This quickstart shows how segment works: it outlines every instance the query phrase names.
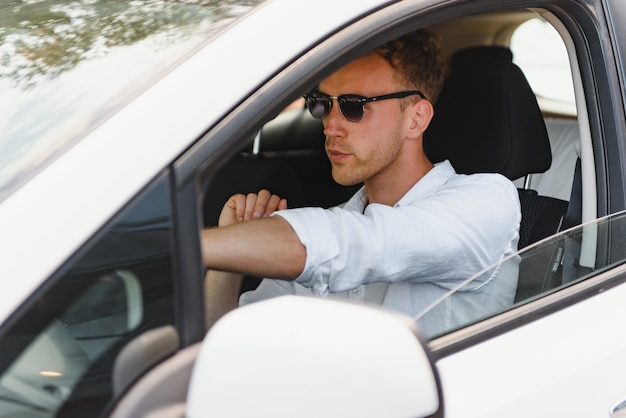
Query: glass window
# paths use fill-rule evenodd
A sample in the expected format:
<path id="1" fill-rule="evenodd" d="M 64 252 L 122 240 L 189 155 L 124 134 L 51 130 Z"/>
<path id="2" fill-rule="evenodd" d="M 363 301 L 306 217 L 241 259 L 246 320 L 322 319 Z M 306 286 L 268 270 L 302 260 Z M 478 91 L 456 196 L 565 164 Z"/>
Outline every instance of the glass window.
<path id="1" fill-rule="evenodd" d="M 132 339 L 148 330 L 174 323 L 172 263 L 172 226 L 167 177 L 163 177 L 135 200 L 130 206 L 108 224 L 85 247 L 22 308 L 22 312 L 3 329 L 0 353 L 0 416 L 56 417 L 61 416 L 97 416 L 113 397 L 112 389 L 113 371 L 118 352 Z"/>
<path id="2" fill-rule="evenodd" d="M 539 18 L 534 18 L 519 26 L 513 34 L 510 46 L 513 53 L 515 63 L 522 69 L 535 93 L 544 98 L 561 102 L 574 103 L 574 91 L 567 51 L 561 37 L 551 24 Z"/>
<path id="3" fill-rule="evenodd" d="M 556 235 L 537 244 L 526 248 L 509 258 L 480 273 L 460 284 L 448 294 L 419 315 L 416 320 L 429 337 L 435 337 L 466 326 L 537 299 L 559 290 L 600 274 L 625 262 L 624 233 L 626 222 L 626 212 L 621 212 L 577 227 Z M 514 291 L 505 298 L 500 286 L 494 286 L 495 280 L 510 283 Z M 499 308 L 493 301 L 498 300 Z"/>

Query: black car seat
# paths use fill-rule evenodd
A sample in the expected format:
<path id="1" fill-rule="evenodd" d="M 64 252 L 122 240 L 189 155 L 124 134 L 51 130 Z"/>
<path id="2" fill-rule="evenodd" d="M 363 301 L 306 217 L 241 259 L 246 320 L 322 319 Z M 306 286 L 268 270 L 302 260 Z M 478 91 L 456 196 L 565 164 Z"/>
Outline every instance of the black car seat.
<path id="1" fill-rule="evenodd" d="M 435 106 L 435 115 L 424 137 L 425 152 L 434 163 L 448 159 L 459 173 L 493 172 L 502 174 L 512 180 L 544 172 L 550 167 L 552 158 L 550 145 L 545 123 L 534 94 L 520 68 L 512 62 L 512 53 L 508 48 L 497 46 L 485 46 L 461 50 L 452 56 L 450 75 Z M 521 208 L 520 240 L 518 245 L 520 249 L 557 232 L 567 209 L 568 201 L 540 195 L 529 188 L 519 188 Z M 535 294 L 560 284 L 555 276 L 548 280 L 540 279 L 538 274 L 525 275 L 521 267 L 517 293 L 521 295 Z"/>
<path id="2" fill-rule="evenodd" d="M 246 194 L 255 193 L 262 189 L 267 189 L 271 192 L 287 199 L 289 207 L 301 207 L 303 193 L 299 176 L 293 168 L 283 162 L 269 160 L 261 156 L 244 153 L 239 153 L 227 162 L 214 176 L 206 188 L 204 193 L 203 214 L 205 227 L 217 226 L 219 215 L 223 206 L 232 195 L 238 193 Z"/>
<path id="3" fill-rule="evenodd" d="M 546 171 L 551 165 L 551 150 L 545 123 L 534 94 L 521 70 L 512 61 L 512 53 L 508 48 L 496 46 L 470 48 L 458 52 L 451 58 L 451 73 L 435 106 L 435 115 L 425 135 L 424 144 L 426 153 L 434 163 L 448 159 L 459 173 L 493 172 L 502 174 L 512 180 Z M 538 195 L 536 191 L 524 188 L 519 190 L 522 212 L 519 249 L 557 232 L 562 218 L 567 209 L 567 201 Z"/>

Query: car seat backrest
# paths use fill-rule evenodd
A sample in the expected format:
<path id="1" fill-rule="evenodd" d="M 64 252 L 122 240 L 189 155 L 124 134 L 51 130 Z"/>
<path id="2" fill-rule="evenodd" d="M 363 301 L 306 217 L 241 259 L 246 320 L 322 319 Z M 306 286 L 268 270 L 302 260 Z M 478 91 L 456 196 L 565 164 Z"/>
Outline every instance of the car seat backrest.
<path id="1" fill-rule="evenodd" d="M 545 172 L 551 165 L 551 152 L 545 123 L 534 94 L 522 72 L 512 61 L 512 53 L 508 48 L 495 46 L 471 48 L 457 52 L 451 59 L 451 71 L 435 108 L 435 115 L 426 134 L 425 149 L 428 156 L 435 162 L 449 159 L 459 173 L 492 172 L 500 173 L 513 180 L 531 173 Z"/>
<path id="2" fill-rule="evenodd" d="M 204 193 L 203 214 L 205 227 L 217 226 L 219 215 L 223 206 L 232 195 L 238 193 L 246 194 L 255 193 L 262 189 L 267 189 L 271 192 L 287 199 L 289 207 L 297 207 L 301 205 L 303 191 L 299 177 L 294 169 L 286 163 L 279 161 L 272 161 L 260 156 L 245 154 L 238 154 L 231 159 L 214 175 Z"/>
<path id="3" fill-rule="evenodd" d="M 546 126 L 535 96 L 520 68 L 512 62 L 512 53 L 508 48 L 497 46 L 484 46 L 461 50 L 452 56 L 450 75 L 435 106 L 435 115 L 425 135 L 424 150 L 433 163 L 448 159 L 459 173 L 468 174 L 480 172 L 500 173 L 512 180 L 546 171 L 551 165 L 552 155 Z M 561 219 L 567 209 L 567 201 L 538 195 L 534 190 L 519 189 L 522 216 L 519 249 L 558 231 Z"/>

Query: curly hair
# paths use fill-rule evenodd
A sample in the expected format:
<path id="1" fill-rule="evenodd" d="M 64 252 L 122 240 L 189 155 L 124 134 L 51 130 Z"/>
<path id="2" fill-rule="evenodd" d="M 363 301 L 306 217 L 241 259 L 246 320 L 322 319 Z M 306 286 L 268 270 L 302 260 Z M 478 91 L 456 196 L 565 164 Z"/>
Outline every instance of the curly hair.
<path id="1" fill-rule="evenodd" d="M 440 39 L 433 31 L 425 29 L 419 29 L 388 42 L 371 51 L 379 55 L 389 63 L 396 71 L 397 83 L 405 88 L 416 89 L 422 91 L 433 105 L 437 100 L 449 71 L 449 57 L 442 49 Z"/>

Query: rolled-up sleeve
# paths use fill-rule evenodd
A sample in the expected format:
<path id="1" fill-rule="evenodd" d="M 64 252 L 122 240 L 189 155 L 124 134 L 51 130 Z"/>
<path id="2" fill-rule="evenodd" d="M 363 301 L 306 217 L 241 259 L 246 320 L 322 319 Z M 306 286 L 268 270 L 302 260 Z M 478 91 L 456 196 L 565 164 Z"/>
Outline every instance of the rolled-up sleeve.
<path id="1" fill-rule="evenodd" d="M 337 234 L 333 231 L 342 216 L 340 212 L 351 212 L 336 208 L 327 209 L 317 208 L 302 208 L 277 212 L 276 214 L 284 218 L 291 226 L 306 249 L 306 259 L 303 271 L 296 281 L 302 285 L 311 289 L 314 294 L 324 296 L 328 294 L 330 278 L 333 273 L 333 260 L 335 269 L 337 262 L 341 262 L 341 246 Z"/>
<path id="2" fill-rule="evenodd" d="M 324 296 L 329 293 L 345 291 L 366 284 L 381 282 L 393 283 L 398 281 L 433 282 L 449 288 L 501 259 L 504 254 L 516 251 L 520 216 L 517 191 L 511 182 L 499 175 L 483 174 L 470 176 L 455 176 L 424 199 L 420 194 L 406 196 L 394 207 L 378 204 L 369 204 L 363 213 L 341 208 L 304 208 L 276 212 L 290 224 L 306 249 L 307 255 L 304 270 L 295 282 L 311 289 L 314 294 Z"/>

